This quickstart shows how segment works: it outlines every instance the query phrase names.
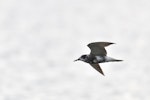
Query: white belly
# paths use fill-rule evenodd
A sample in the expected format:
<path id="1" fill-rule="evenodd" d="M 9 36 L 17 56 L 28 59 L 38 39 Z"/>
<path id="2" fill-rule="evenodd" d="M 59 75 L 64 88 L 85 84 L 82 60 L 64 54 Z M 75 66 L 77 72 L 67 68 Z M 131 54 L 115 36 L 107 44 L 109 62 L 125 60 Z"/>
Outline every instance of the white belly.
<path id="1" fill-rule="evenodd" d="M 96 56 L 97 61 L 100 62 L 104 60 L 104 58 L 100 56 Z"/>

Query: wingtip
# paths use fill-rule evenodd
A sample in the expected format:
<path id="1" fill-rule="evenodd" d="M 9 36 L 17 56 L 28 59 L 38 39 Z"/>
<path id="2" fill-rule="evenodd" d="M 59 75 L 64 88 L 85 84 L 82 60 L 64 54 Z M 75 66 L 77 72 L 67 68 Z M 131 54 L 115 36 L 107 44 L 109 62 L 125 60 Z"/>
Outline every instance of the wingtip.
<path id="1" fill-rule="evenodd" d="M 106 75 L 104 73 L 100 73 L 104 76 Z"/>

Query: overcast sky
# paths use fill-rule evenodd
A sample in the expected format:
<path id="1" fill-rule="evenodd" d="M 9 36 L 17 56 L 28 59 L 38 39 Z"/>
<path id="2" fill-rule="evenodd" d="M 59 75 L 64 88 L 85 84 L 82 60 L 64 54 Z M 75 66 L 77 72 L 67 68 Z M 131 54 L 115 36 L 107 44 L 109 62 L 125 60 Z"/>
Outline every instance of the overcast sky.
<path id="1" fill-rule="evenodd" d="M 149 88 L 150 80 L 150 66 L 149 62 L 150 56 L 150 48 L 149 44 L 150 30 L 150 1 L 146 0 L 96 0 L 0 0 L 0 95 L 0 99 L 3 100 L 101 100 L 146 100 L 150 99 L 150 86 Z M 108 52 L 108 56 L 124 60 L 123 62 L 110 63 L 100 64 L 106 76 L 102 76 L 89 65 L 82 62 L 72 62 L 83 54 L 88 54 L 90 51 L 86 45 L 91 42 L 95 42 L 96 41 L 107 41 L 117 43 L 106 48 Z"/>

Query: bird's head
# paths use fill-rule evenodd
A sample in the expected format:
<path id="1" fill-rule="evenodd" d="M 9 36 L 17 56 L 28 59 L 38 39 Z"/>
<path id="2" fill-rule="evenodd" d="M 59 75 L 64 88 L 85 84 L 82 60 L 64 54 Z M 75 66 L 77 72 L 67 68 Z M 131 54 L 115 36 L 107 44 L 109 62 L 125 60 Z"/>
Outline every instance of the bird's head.
<path id="1" fill-rule="evenodd" d="M 87 59 L 87 55 L 82 55 L 82 56 L 75 60 L 73 61 L 84 61 L 84 63 Z"/>

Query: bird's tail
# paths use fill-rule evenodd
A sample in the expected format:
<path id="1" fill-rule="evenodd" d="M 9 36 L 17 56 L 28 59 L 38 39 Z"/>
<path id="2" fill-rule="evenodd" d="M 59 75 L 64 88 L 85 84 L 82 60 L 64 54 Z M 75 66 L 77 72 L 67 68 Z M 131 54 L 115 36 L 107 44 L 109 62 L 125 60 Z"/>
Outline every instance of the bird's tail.
<path id="1" fill-rule="evenodd" d="M 115 62 L 118 61 L 116 62 L 120 61 L 124 61 L 122 60 L 116 59 L 109 57 L 104 58 L 106 59 L 106 62 Z"/>
<path id="2" fill-rule="evenodd" d="M 115 59 L 111 61 L 118 61 L 116 62 L 120 61 L 124 61 L 122 60 Z"/>

